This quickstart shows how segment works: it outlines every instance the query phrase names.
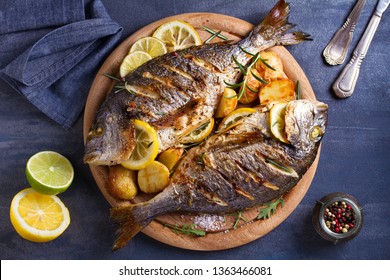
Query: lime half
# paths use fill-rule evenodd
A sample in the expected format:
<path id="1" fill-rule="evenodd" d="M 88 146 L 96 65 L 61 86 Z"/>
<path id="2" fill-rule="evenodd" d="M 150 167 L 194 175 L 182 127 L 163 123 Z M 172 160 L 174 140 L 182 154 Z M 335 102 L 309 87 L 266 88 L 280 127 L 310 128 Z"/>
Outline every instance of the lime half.
<path id="1" fill-rule="evenodd" d="M 64 192 L 72 183 L 74 176 L 74 170 L 69 160 L 57 152 L 49 151 L 42 151 L 32 156 L 28 161 L 26 167 L 26 177 L 31 187 L 41 194 L 54 195 Z"/>

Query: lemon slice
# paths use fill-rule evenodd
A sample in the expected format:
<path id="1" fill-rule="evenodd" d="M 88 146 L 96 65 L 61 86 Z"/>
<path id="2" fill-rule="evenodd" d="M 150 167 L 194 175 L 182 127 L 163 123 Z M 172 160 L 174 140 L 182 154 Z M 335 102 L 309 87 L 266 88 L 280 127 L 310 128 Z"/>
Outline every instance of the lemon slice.
<path id="1" fill-rule="evenodd" d="M 156 29 L 152 36 L 159 39 L 165 43 L 169 52 L 173 51 L 187 48 L 194 45 L 201 45 L 202 41 L 199 35 L 195 29 L 191 25 L 186 22 L 178 20 L 174 20 L 161 25 L 161 26 Z"/>
<path id="2" fill-rule="evenodd" d="M 198 127 L 196 128 L 188 134 L 187 134 L 180 139 L 180 143 L 185 144 L 192 143 L 196 143 L 201 141 L 205 139 L 211 132 L 214 126 L 214 118 L 211 118 L 210 120 L 202 124 Z"/>
<path id="3" fill-rule="evenodd" d="M 256 110 L 252 108 L 240 108 L 235 110 L 225 117 L 221 122 L 218 128 L 218 132 L 220 133 L 230 129 L 240 123 L 239 121 L 245 117 L 246 117 L 256 112 Z"/>
<path id="4" fill-rule="evenodd" d="M 11 222 L 18 234 L 25 239 L 36 242 L 45 242 L 53 240 L 62 234 L 66 229 L 70 223 L 70 218 L 69 211 L 63 203 L 57 196 L 40 194 L 30 187 L 21 191 L 15 195 L 11 203 L 10 212 L 10 216 Z"/>
<path id="5" fill-rule="evenodd" d="M 167 53 L 167 49 L 165 43 L 158 39 L 153 37 L 143 37 L 135 42 L 130 49 L 129 53 L 137 51 L 143 51 L 147 53 L 153 58 L 160 56 L 166 53 Z"/>
<path id="6" fill-rule="evenodd" d="M 120 66 L 120 76 L 123 78 L 129 73 L 143 64 L 149 60 L 153 59 L 152 58 L 149 54 L 143 51 L 135 51 L 131 53 L 130 53 L 125 57 Z"/>
<path id="7" fill-rule="evenodd" d="M 135 120 L 134 123 L 136 134 L 136 145 L 128 161 L 122 162 L 122 165 L 127 168 L 133 170 L 139 170 L 145 167 L 150 163 L 153 162 L 157 155 L 159 146 L 158 142 L 157 133 L 154 128 L 147 123 L 143 121 L 139 120 Z"/>
<path id="8" fill-rule="evenodd" d="M 270 130 L 273 136 L 277 139 L 284 143 L 289 143 L 285 130 L 285 119 L 286 107 L 288 103 L 289 102 L 279 102 L 281 103 L 276 103 L 271 107 L 270 112 L 269 118 L 270 122 Z"/>
<path id="9" fill-rule="evenodd" d="M 26 177 L 31 187 L 42 194 L 55 195 L 63 192 L 68 189 L 72 182 L 74 177 L 74 171 L 72 165 L 67 158 L 56 152 L 50 151 L 42 151 L 32 156 L 28 161 L 26 167 Z"/>

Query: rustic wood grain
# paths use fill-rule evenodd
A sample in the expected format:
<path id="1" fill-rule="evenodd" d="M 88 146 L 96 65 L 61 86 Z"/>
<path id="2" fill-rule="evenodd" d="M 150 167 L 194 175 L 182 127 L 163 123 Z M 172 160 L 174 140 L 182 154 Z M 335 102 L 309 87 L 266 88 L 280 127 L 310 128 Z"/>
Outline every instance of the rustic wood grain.
<path id="1" fill-rule="evenodd" d="M 246 244 L 263 236 L 271 231 L 284 221 L 296 208 L 308 190 L 316 171 L 320 152 L 318 152 L 317 158 L 310 168 L 296 186 L 289 193 L 284 196 L 285 203 L 283 208 L 279 208 L 277 212 L 270 219 L 262 220 L 255 220 L 257 209 L 248 210 L 244 212 L 245 217 L 250 217 L 247 223 L 240 224 L 238 228 L 232 229 L 230 224 L 222 230 L 214 232 L 209 232 L 203 237 L 196 237 L 185 235 L 178 235 L 162 225 L 165 223 L 176 224 L 192 224 L 193 215 L 165 215 L 152 222 L 143 232 L 154 239 L 173 246 L 195 250 L 221 250 Z M 154 22 L 137 31 L 120 44 L 104 63 L 98 73 L 91 87 L 86 105 L 84 117 L 84 141 L 98 109 L 113 85 L 112 81 L 102 75 L 106 73 L 117 75 L 122 60 L 128 52 L 131 45 L 138 39 L 145 36 L 150 36 L 156 28 L 165 22 L 177 19 L 185 20 L 195 27 L 204 41 L 211 35 L 202 29 L 204 25 L 215 30 L 221 30 L 229 39 L 236 41 L 246 36 L 253 27 L 253 25 L 245 21 L 225 15 L 206 13 L 190 13 L 170 17 Z M 311 86 L 305 74 L 297 62 L 284 47 L 275 47 L 271 49 L 281 56 L 287 76 L 295 82 L 300 80 L 303 98 L 315 100 L 315 96 Z M 90 169 L 97 184 L 103 195 L 112 206 L 125 205 L 130 202 L 119 201 L 106 192 L 106 188 L 108 173 L 108 167 L 91 165 Z M 136 201 L 141 201 L 146 199 L 139 195 Z"/>

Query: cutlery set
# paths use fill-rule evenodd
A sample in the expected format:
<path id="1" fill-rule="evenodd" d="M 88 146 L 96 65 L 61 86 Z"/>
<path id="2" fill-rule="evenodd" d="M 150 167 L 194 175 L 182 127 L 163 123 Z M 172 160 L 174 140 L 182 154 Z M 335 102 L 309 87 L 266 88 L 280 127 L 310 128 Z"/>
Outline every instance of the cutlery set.
<path id="1" fill-rule="evenodd" d="M 361 64 L 367 53 L 369 47 L 382 16 L 387 7 L 389 6 L 390 0 L 379 0 L 377 5 L 365 30 L 356 47 L 350 60 L 334 83 L 333 86 L 333 90 L 336 96 L 340 98 L 345 98 L 349 97 L 353 94 L 359 74 Z M 331 65 L 335 65 L 342 64 L 345 60 L 352 38 L 353 33 L 361 12 L 365 4 L 366 0 L 358 0 L 343 26 L 337 31 L 324 50 L 323 55 L 327 63 Z"/>

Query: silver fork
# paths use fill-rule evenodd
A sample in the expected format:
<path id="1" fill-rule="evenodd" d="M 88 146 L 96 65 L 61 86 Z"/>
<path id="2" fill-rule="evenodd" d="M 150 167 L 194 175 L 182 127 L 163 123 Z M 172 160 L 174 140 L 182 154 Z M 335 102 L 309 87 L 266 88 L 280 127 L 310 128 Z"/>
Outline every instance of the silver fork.
<path id="1" fill-rule="evenodd" d="M 352 39 L 353 33 L 357 22 L 360 16 L 362 10 L 365 4 L 366 0 L 358 0 L 343 26 L 337 31 L 332 39 L 328 44 L 324 50 L 323 54 L 327 63 L 331 65 L 335 65 L 343 63 L 346 57 L 347 52 Z"/>

